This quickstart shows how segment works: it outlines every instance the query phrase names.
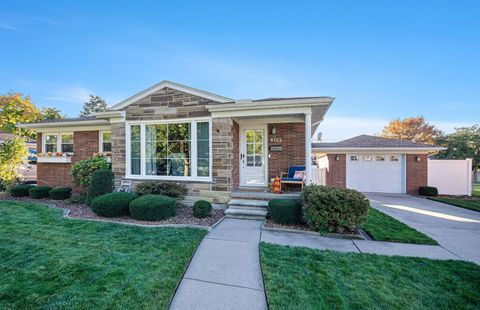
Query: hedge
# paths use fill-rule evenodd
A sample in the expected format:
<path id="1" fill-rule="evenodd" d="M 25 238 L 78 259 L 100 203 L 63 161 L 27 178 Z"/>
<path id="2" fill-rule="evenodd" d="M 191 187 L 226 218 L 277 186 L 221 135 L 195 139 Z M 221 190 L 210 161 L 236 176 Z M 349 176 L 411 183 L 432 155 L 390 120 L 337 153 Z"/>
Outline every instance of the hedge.
<path id="1" fill-rule="evenodd" d="M 38 199 L 45 198 L 49 197 L 49 192 L 52 188 L 48 186 L 37 186 L 29 189 L 29 195 L 31 198 Z"/>
<path id="2" fill-rule="evenodd" d="M 19 184 L 10 189 L 10 194 L 14 197 L 22 197 L 29 196 L 29 189 L 35 186 L 28 184 Z"/>
<path id="3" fill-rule="evenodd" d="M 212 206 L 211 203 L 205 200 L 199 200 L 195 202 L 193 206 L 193 215 L 198 218 L 203 218 L 207 217 L 211 215 Z"/>
<path id="4" fill-rule="evenodd" d="M 369 201 L 364 195 L 357 191 L 344 188 L 337 188 L 315 185 L 310 185 L 305 187 L 302 193 L 302 197 L 304 208 L 304 218 L 310 229 L 321 232 L 353 233 L 364 224 L 368 217 Z"/>
<path id="5" fill-rule="evenodd" d="M 92 175 L 88 189 L 87 195 L 86 204 L 90 206 L 93 199 L 99 196 L 112 192 L 114 184 L 113 182 L 114 178 L 114 175 L 112 171 L 107 169 L 100 169 L 96 171 Z"/>
<path id="6" fill-rule="evenodd" d="M 147 194 L 136 199 L 131 202 L 129 206 L 130 216 L 135 219 L 142 220 L 158 221 L 174 216 L 176 213 L 176 200 L 172 198 L 160 195 Z"/>
<path id="7" fill-rule="evenodd" d="M 98 215 L 106 217 L 112 217 L 124 215 L 129 215 L 129 204 L 137 197 L 135 194 L 126 192 L 114 192 L 97 197 L 92 200 L 91 206 L 93 211 Z"/>
<path id="8" fill-rule="evenodd" d="M 275 223 L 286 224 L 297 224 L 302 222 L 302 206 L 300 201 L 292 199 L 272 199 L 268 204 L 268 208 L 269 214 L 271 218 Z"/>
<path id="9" fill-rule="evenodd" d="M 137 184 L 134 191 L 139 195 L 153 194 L 162 195 L 174 198 L 182 198 L 186 195 L 187 191 L 186 187 L 182 184 L 175 183 L 171 182 L 159 182 L 150 181 L 146 182 L 142 182 Z"/>
<path id="10" fill-rule="evenodd" d="M 426 186 L 423 186 L 419 187 L 419 195 L 424 196 L 438 196 L 438 190 L 436 187 Z"/>
<path id="11" fill-rule="evenodd" d="M 57 188 L 51 189 L 48 193 L 50 197 L 51 198 L 55 200 L 62 200 L 70 198 L 72 190 L 72 188 L 68 187 L 60 187 L 62 188 Z"/>

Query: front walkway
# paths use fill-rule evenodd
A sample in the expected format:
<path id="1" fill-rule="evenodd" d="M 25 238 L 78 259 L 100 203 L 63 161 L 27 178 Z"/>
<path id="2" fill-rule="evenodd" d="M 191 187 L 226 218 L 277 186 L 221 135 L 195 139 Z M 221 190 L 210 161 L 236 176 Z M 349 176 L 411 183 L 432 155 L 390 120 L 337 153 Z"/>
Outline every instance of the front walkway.
<path id="1" fill-rule="evenodd" d="M 260 266 L 259 255 L 259 243 L 263 221 L 225 219 L 220 224 L 210 231 L 201 243 L 195 254 L 173 299 L 170 309 L 267 309 L 267 305 Z"/>
<path id="2" fill-rule="evenodd" d="M 445 249 L 464 259 L 480 264 L 480 212 L 473 211 L 423 198 L 406 195 L 382 194 L 376 194 L 368 193 L 367 195 L 370 200 L 373 207 L 389 215 L 429 236 L 435 240 Z"/>

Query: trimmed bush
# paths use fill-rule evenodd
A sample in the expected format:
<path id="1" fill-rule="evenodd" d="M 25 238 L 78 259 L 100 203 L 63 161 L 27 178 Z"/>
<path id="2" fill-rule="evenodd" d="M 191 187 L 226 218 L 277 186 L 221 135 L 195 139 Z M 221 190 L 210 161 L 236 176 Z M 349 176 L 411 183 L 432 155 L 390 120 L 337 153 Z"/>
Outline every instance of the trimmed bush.
<path id="1" fill-rule="evenodd" d="M 176 200 L 167 196 L 147 194 L 138 198 L 134 200 L 130 203 L 129 208 L 130 214 L 132 218 L 140 220 L 158 221 L 174 216 L 176 213 Z"/>
<path id="2" fill-rule="evenodd" d="M 105 157 L 101 156 L 95 156 L 90 158 L 76 162 L 72 167 L 71 172 L 75 185 L 82 186 L 88 188 L 90 184 L 92 175 L 96 170 L 103 169 L 109 169 L 110 165 Z"/>
<path id="3" fill-rule="evenodd" d="M 99 196 L 109 193 L 113 191 L 114 184 L 113 182 L 114 178 L 114 174 L 111 170 L 103 169 L 99 169 L 93 173 L 88 190 L 87 195 L 86 204 L 90 206 L 93 199 Z"/>
<path id="4" fill-rule="evenodd" d="M 426 186 L 423 186 L 419 187 L 419 195 L 424 196 L 438 196 L 438 190 L 436 187 Z"/>
<path id="5" fill-rule="evenodd" d="M 364 224 L 368 217 L 369 203 L 368 199 L 362 194 L 355 190 L 314 185 L 310 185 L 305 187 L 302 194 L 304 218 L 310 229 L 321 232 L 350 233 L 354 232 Z"/>
<path id="6" fill-rule="evenodd" d="M 48 193 L 50 197 L 51 198 L 55 200 L 64 200 L 70 198 L 72 190 L 72 188 L 67 187 L 63 187 L 61 188 L 57 188 L 51 189 Z"/>
<path id="7" fill-rule="evenodd" d="M 175 183 L 169 182 L 155 182 L 151 181 L 149 182 L 144 182 L 138 183 L 135 187 L 135 191 L 138 195 L 153 194 L 162 195 L 174 198 L 182 198 L 186 195 L 187 191 L 186 187 L 182 184 Z"/>
<path id="8" fill-rule="evenodd" d="M 129 211 L 129 204 L 137 197 L 135 194 L 126 192 L 114 192 L 97 197 L 92 200 L 91 206 L 93 211 L 98 215 L 106 217 L 112 217 L 124 215 L 128 215 Z"/>
<path id="9" fill-rule="evenodd" d="M 28 184 L 19 184 L 10 189 L 10 194 L 14 197 L 22 197 L 29 196 L 29 189 L 35 186 Z"/>
<path id="10" fill-rule="evenodd" d="M 300 200 L 286 199 L 274 199 L 268 202 L 268 208 L 269 214 L 271 218 L 275 223 L 286 224 L 297 224 L 302 222 L 302 206 Z"/>
<path id="11" fill-rule="evenodd" d="M 29 189 L 29 195 L 31 198 L 38 199 L 45 198 L 49 197 L 49 192 L 52 188 L 48 186 L 37 186 Z"/>
<path id="12" fill-rule="evenodd" d="M 195 202 L 193 206 L 193 215 L 198 218 L 203 218 L 207 217 L 211 215 L 212 206 L 210 202 L 203 200 L 199 200 Z"/>

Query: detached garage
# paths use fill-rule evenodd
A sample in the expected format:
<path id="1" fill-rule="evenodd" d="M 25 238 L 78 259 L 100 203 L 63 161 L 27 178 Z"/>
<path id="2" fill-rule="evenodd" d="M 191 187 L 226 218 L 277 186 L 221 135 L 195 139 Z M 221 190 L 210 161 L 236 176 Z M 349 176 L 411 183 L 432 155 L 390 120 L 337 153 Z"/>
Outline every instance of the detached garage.
<path id="1" fill-rule="evenodd" d="M 403 193 L 418 194 L 418 187 L 427 185 L 427 156 L 444 148 L 414 142 L 390 139 L 366 135 L 363 135 L 335 143 L 312 143 L 312 150 L 316 158 L 319 169 L 326 169 L 326 177 L 323 185 L 349 188 L 364 192 L 395 193 Z"/>

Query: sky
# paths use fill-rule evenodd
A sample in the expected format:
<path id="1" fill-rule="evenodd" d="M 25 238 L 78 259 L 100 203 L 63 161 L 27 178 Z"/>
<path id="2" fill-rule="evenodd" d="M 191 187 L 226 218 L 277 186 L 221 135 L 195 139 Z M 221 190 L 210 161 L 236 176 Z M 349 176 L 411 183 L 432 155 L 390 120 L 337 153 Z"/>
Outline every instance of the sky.
<path id="1" fill-rule="evenodd" d="M 4 1 L 0 13 L 0 95 L 12 91 L 28 95 L 38 107 L 56 107 L 69 117 L 76 117 L 89 94 L 101 95 L 111 106 L 163 80 L 173 81 L 235 99 L 299 96 L 332 96 L 336 98 L 320 127 L 324 141 L 335 141 L 361 134 L 376 134 L 391 119 L 422 115 L 431 123 L 448 133 L 461 126 L 469 126 L 480 122 L 480 1 L 220 1 Z"/>

